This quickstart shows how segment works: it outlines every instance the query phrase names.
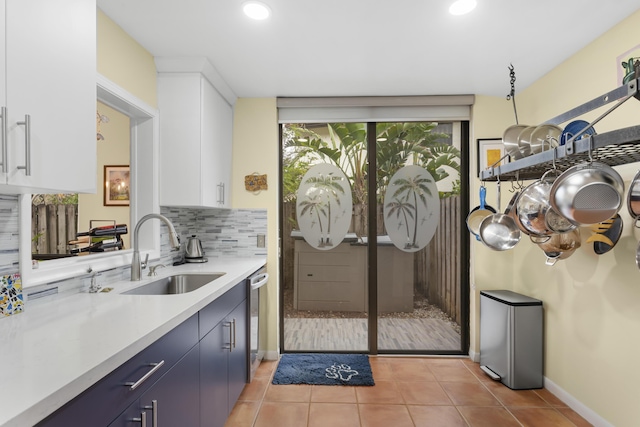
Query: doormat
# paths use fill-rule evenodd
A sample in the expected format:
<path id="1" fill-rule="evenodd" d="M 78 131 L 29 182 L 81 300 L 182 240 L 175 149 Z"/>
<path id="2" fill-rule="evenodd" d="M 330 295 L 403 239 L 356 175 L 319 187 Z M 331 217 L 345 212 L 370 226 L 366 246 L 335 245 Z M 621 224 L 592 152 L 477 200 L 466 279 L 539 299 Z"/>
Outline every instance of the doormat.
<path id="1" fill-rule="evenodd" d="M 304 354 L 284 354 L 280 359 L 272 383 L 277 384 L 297 384 L 330 385 L 371 386 L 375 385 L 372 374 L 368 356 L 360 354 L 336 354 L 306 353 Z"/>

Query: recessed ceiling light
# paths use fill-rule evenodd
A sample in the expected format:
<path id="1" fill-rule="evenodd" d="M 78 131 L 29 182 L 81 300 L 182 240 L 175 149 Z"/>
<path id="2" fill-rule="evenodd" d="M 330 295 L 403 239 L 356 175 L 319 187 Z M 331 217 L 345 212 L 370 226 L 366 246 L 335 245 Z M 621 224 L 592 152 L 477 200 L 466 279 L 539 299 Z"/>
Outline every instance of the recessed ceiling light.
<path id="1" fill-rule="evenodd" d="M 476 0 L 457 0 L 450 6 L 449 11 L 452 15 L 462 15 L 471 12 L 475 8 L 477 4 Z"/>
<path id="2" fill-rule="evenodd" d="M 270 16 L 271 12 L 270 8 L 265 4 L 261 2 L 257 1 L 248 1 L 243 4 L 243 13 L 250 18 L 257 20 L 262 20 L 266 19 Z"/>

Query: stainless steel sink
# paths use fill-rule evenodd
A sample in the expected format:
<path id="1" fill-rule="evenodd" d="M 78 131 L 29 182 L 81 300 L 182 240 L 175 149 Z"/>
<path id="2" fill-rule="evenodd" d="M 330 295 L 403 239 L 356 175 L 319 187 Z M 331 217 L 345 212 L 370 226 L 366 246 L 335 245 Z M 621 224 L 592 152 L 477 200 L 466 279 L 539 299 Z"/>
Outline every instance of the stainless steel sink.
<path id="1" fill-rule="evenodd" d="M 204 274 L 193 273 L 189 274 L 182 274 L 174 275 L 159 279 L 144 285 L 123 293 L 123 294 L 146 295 L 161 295 L 182 294 L 194 291 L 218 278 L 223 276 L 226 273 L 216 273 Z"/>

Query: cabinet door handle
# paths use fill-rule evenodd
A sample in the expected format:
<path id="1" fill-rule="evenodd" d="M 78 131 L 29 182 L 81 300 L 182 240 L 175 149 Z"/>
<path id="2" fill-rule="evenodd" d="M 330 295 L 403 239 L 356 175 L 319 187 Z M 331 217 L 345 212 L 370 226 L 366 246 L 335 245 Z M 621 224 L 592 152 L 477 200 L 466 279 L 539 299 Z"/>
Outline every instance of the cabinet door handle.
<path id="1" fill-rule="evenodd" d="M 0 118 L 2 119 L 2 123 L 0 133 L 1 143 L 2 161 L 0 164 L 4 173 L 8 173 L 8 152 L 7 147 L 8 143 L 7 136 L 7 122 L 8 118 L 7 113 L 7 108 L 3 106 L 0 109 Z"/>
<path id="2" fill-rule="evenodd" d="M 223 349 L 228 349 L 230 353 L 231 352 L 233 348 L 233 337 L 232 322 L 226 322 L 225 321 L 224 326 L 229 328 L 229 343 L 227 347 L 226 343 L 223 347 Z"/>
<path id="3" fill-rule="evenodd" d="M 139 422 L 141 423 L 141 427 L 146 427 L 146 413 L 144 410 L 141 414 L 140 418 L 134 418 L 130 420 L 134 422 Z"/>
<path id="4" fill-rule="evenodd" d="M 153 368 L 145 374 L 145 375 L 135 382 L 127 382 L 123 385 L 127 386 L 130 386 L 130 391 L 132 391 L 139 387 L 139 386 L 151 376 L 159 369 L 164 365 L 165 361 L 163 360 L 157 363 L 151 363 L 148 365 L 153 367 Z"/>
<path id="5" fill-rule="evenodd" d="M 16 167 L 18 170 L 23 169 L 25 170 L 25 175 L 30 177 L 31 173 L 31 158 L 30 154 L 31 150 L 31 134 L 30 132 L 31 128 L 30 115 L 25 115 L 25 120 L 23 121 L 16 122 L 17 125 L 25 125 L 25 165 Z"/>
<path id="6" fill-rule="evenodd" d="M 158 404 L 157 400 L 152 400 L 152 402 L 151 406 L 145 406 L 144 409 L 151 409 L 152 411 L 152 427 L 157 427 L 157 414 Z"/>
<path id="7" fill-rule="evenodd" d="M 221 205 L 224 205 L 225 194 L 224 187 L 225 187 L 224 182 L 222 182 L 217 185 L 217 203 Z"/>
<path id="8" fill-rule="evenodd" d="M 232 321 L 232 328 L 233 332 L 232 337 L 233 337 L 232 342 L 232 348 L 235 349 L 236 347 L 236 320 L 235 317 Z"/>

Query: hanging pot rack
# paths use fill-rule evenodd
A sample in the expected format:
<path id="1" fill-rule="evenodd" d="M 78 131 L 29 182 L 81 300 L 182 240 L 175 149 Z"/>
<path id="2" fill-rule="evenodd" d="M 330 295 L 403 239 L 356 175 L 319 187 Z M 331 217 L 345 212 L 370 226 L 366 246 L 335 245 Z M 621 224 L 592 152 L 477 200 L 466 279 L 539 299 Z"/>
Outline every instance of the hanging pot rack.
<path id="1" fill-rule="evenodd" d="M 511 181 L 536 179 L 549 169 L 553 167 L 564 170 L 574 165 L 592 160 L 604 163 L 611 166 L 626 164 L 640 161 L 640 125 L 619 129 L 612 131 L 576 139 L 582 132 L 597 123 L 629 99 L 634 98 L 640 100 L 640 94 L 638 90 L 639 79 L 636 78 L 617 88 L 553 118 L 543 124 L 559 125 L 615 101 L 617 103 L 579 132 L 565 144 L 500 166 L 491 167 L 481 171 L 480 176 L 481 181 Z"/>

